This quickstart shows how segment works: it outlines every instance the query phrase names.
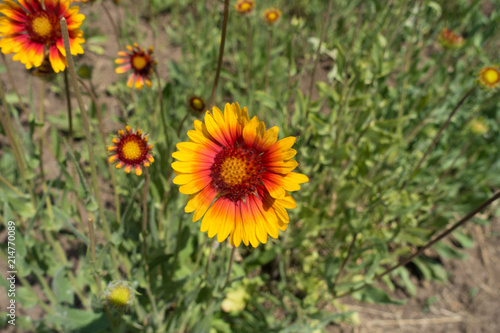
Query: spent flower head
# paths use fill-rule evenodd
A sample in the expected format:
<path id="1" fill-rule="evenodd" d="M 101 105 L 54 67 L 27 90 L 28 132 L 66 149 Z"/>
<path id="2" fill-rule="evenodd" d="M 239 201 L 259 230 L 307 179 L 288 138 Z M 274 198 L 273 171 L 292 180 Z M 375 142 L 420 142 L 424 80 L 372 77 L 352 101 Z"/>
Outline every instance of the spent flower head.
<path id="1" fill-rule="evenodd" d="M 132 46 L 127 45 L 128 52 L 123 51 L 117 52 L 120 57 L 115 60 L 115 63 L 122 66 L 116 68 L 115 72 L 119 74 L 124 73 L 130 70 L 132 72 L 127 82 L 129 88 L 133 86 L 135 81 L 135 88 L 141 90 L 145 84 L 150 88 L 152 84 L 151 77 L 153 73 L 156 62 L 153 57 L 153 47 L 150 47 L 147 52 L 144 48 L 139 47 L 135 42 Z"/>
<path id="2" fill-rule="evenodd" d="M 500 81 L 500 71 L 498 67 L 499 66 L 488 66 L 481 69 L 479 75 L 479 81 L 482 86 L 488 89 L 493 89 L 497 87 L 499 85 Z"/>
<path id="3" fill-rule="evenodd" d="M 82 32 L 79 28 L 86 16 L 78 13 L 79 7 L 70 7 L 70 0 L 47 0 L 43 1 L 37 0 L 27 0 L 19 1 L 19 5 L 12 1 L 6 0 L 0 6 L 0 12 L 6 16 L 0 17 L 0 48 L 2 53 L 7 54 L 15 53 L 13 60 L 22 62 L 28 69 L 41 66 L 47 54 L 54 72 L 64 71 L 67 65 L 66 57 L 60 24 L 60 20 L 64 17 L 67 22 L 71 55 L 84 54 L 81 44 L 85 41 L 82 37 Z"/>
<path id="4" fill-rule="evenodd" d="M 113 146 L 108 147 L 108 151 L 116 153 L 109 158 L 109 163 L 117 162 L 116 168 L 124 167 L 125 172 L 129 174 L 133 167 L 137 176 L 142 175 L 142 167 L 140 166 L 148 167 L 154 162 L 154 158 L 150 153 L 154 146 L 148 143 L 148 137 L 143 134 L 141 130 L 137 130 L 134 134 L 130 126 L 126 126 L 125 130 L 118 130 L 118 138 L 112 138 Z"/>
<path id="5" fill-rule="evenodd" d="M 443 28 L 438 38 L 439 42 L 445 47 L 451 49 L 457 49 L 464 45 L 464 38 L 461 36 L 446 28 Z"/>
<path id="6" fill-rule="evenodd" d="M 220 243 L 229 237 L 231 245 L 238 247 L 241 243 L 255 247 L 260 243 L 266 243 L 269 236 L 277 238 L 280 230 L 285 231 L 290 220 L 286 209 L 296 208 L 296 202 L 289 193 L 301 189 L 299 184 L 308 182 L 308 177 L 299 173 L 291 172 L 299 165 L 293 158 L 297 151 L 291 148 L 295 142 L 295 137 L 288 137 L 277 141 L 279 130 L 276 126 L 266 130 L 265 124 L 254 116 L 250 121 L 246 107 L 242 109 L 237 104 L 226 104 L 223 112 L 216 107 L 206 112 L 204 122 L 195 119 L 194 130 L 187 131 L 190 141 L 177 144 L 178 151 L 171 154 L 177 161 L 171 164 L 177 176 L 172 182 L 180 186 L 180 193 L 191 195 L 185 209 L 186 213 L 194 212 L 193 222 L 203 219 L 201 225 L 201 232 L 208 231 L 209 238 L 217 235 L 217 239 Z"/>

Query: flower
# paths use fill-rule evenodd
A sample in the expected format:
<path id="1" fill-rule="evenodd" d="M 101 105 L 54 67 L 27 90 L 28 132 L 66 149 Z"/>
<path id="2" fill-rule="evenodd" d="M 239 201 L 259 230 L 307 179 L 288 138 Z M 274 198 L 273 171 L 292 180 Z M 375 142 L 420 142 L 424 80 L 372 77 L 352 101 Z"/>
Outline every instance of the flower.
<path id="1" fill-rule="evenodd" d="M 237 11 L 241 14 L 248 14 L 253 11 L 253 10 L 255 6 L 255 1 L 253 0 L 238 0 L 238 1 L 234 6 Z"/>
<path id="2" fill-rule="evenodd" d="M 281 11 L 279 9 L 273 8 L 269 8 L 271 9 L 267 9 L 264 14 L 264 17 L 268 24 L 273 24 L 279 19 L 281 15 Z"/>
<path id="3" fill-rule="evenodd" d="M 178 151 L 171 155 L 179 161 L 172 162 L 172 167 L 178 176 L 172 181 L 180 186 L 180 193 L 191 195 L 185 209 L 186 213 L 194 212 L 193 223 L 203 218 L 201 225 L 201 232 L 208 231 L 209 238 L 217 235 L 217 241 L 222 242 L 229 236 L 231 245 L 238 247 L 242 241 L 246 245 L 250 244 L 255 248 L 259 243 L 266 243 L 268 234 L 274 238 L 278 238 L 279 230 L 286 230 L 289 219 L 286 209 L 296 208 L 296 202 L 288 192 L 300 190 L 300 184 L 309 181 L 307 176 L 292 171 L 299 164 L 291 158 L 297 153 L 292 147 L 295 141 L 294 136 L 277 141 L 279 129 L 275 126 L 266 131 L 265 124 L 254 117 L 250 121 L 246 107 L 242 109 L 236 104 L 225 104 L 224 114 L 216 107 L 206 112 L 204 122 L 195 119 L 194 125 L 195 129 L 187 132 L 191 141 L 177 144 Z"/>
<path id="4" fill-rule="evenodd" d="M 197 114 L 201 114 L 204 110 L 205 112 L 205 106 L 206 106 L 204 101 L 201 97 L 197 96 L 192 96 L 189 100 L 189 107 L 193 112 Z"/>
<path id="5" fill-rule="evenodd" d="M 86 17 L 82 14 L 78 14 L 79 8 L 75 7 L 69 8 L 70 0 L 45 0 L 43 8 L 41 0 L 19 0 L 20 5 L 9 0 L 5 0 L 0 6 L 0 10 L 5 16 L 0 18 L 0 44 L 1 52 L 7 54 L 15 53 L 13 60 L 20 61 L 29 69 L 34 66 L 39 67 L 42 63 L 47 52 L 52 67 L 55 72 L 63 71 L 67 67 L 66 56 L 60 25 L 60 19 L 64 17 L 68 25 L 71 55 L 84 54 L 81 44 L 85 41 L 82 37 L 82 32 L 79 28 Z"/>
<path id="6" fill-rule="evenodd" d="M 132 303 L 134 296 L 135 290 L 130 286 L 128 282 L 124 281 L 113 281 L 108 284 L 104 293 L 104 303 L 109 306 L 117 310 L 123 310 Z"/>
<path id="7" fill-rule="evenodd" d="M 130 52 L 121 51 L 117 53 L 121 58 L 117 58 L 115 61 L 116 64 L 126 64 L 115 69 L 116 73 L 120 74 L 132 69 L 133 72 L 130 76 L 127 82 L 127 87 L 132 87 L 135 80 L 135 88 L 141 90 L 145 82 L 148 87 L 152 85 L 150 77 L 153 72 L 153 68 L 156 62 L 153 58 L 153 47 L 150 47 L 147 53 L 144 48 L 140 48 L 135 42 L 133 46 L 127 45 L 126 49 Z"/>
<path id="8" fill-rule="evenodd" d="M 482 85 L 487 88 L 496 88 L 498 85 L 500 81 L 500 72 L 498 67 L 496 66 L 489 66 L 482 68 L 479 74 L 479 80 Z"/>
<path id="9" fill-rule="evenodd" d="M 489 126 L 482 117 L 479 117 L 479 118 L 472 121 L 471 124 L 470 129 L 474 134 L 481 135 L 487 134 L 489 130 Z"/>
<path id="10" fill-rule="evenodd" d="M 448 48 L 459 48 L 463 45 L 464 41 L 463 37 L 454 33 L 452 30 L 448 30 L 447 28 L 443 28 L 438 38 L 439 42 L 445 47 Z"/>
<path id="11" fill-rule="evenodd" d="M 108 148 L 108 151 L 117 153 L 109 158 L 110 163 L 117 161 L 116 168 L 126 167 L 124 169 L 126 173 L 129 173 L 133 167 L 137 176 L 142 175 L 141 163 L 145 167 L 149 167 L 154 161 L 154 157 L 149 153 L 153 149 L 153 145 L 148 145 L 148 137 L 144 135 L 140 129 L 133 133 L 130 126 L 126 126 L 125 131 L 121 130 L 118 131 L 119 138 L 113 138 L 113 145 Z"/>

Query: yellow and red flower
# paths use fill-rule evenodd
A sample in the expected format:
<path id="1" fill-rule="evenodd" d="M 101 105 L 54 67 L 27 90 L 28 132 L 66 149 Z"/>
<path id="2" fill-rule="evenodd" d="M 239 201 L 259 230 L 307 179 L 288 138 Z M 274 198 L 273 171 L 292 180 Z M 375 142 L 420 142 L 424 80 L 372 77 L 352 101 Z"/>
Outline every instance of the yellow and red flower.
<path id="1" fill-rule="evenodd" d="M 141 165 L 148 168 L 154 161 L 154 157 L 149 153 L 153 149 L 153 145 L 148 144 L 148 137 L 144 135 L 141 130 L 137 130 L 134 134 L 130 126 L 126 126 L 125 131 L 119 129 L 118 133 L 119 137 L 112 139 L 113 145 L 108 148 L 108 151 L 117 153 L 109 158 L 109 163 L 117 162 L 116 167 L 117 169 L 125 166 L 124 171 L 129 174 L 133 167 L 137 176 L 142 175 L 142 169 Z"/>
<path id="2" fill-rule="evenodd" d="M 121 64 L 122 66 L 116 68 L 116 73 L 120 74 L 132 70 L 132 73 L 127 82 L 127 86 L 130 87 L 135 84 L 135 88 L 141 90 L 145 83 L 149 88 L 152 85 L 151 78 L 156 62 L 153 57 L 153 47 L 150 47 L 148 51 L 134 43 L 133 46 L 127 45 L 128 52 L 122 51 L 118 52 L 118 55 L 122 58 L 117 58 L 115 61 L 116 64 Z"/>
<path id="3" fill-rule="evenodd" d="M 201 97 L 197 96 L 192 96 L 189 100 L 189 107 L 192 112 L 198 115 L 199 115 L 206 110 L 205 107 L 206 106 L 204 101 Z"/>
<path id="4" fill-rule="evenodd" d="M 280 10 L 275 8 L 269 8 L 271 9 L 267 9 L 264 14 L 264 17 L 268 24 L 273 24 L 280 18 L 281 14 L 282 14 Z"/>
<path id="5" fill-rule="evenodd" d="M 0 19 L 0 44 L 1 52 L 7 54 L 15 53 L 13 60 L 20 61 L 29 69 L 34 66 L 39 68 L 47 51 L 51 65 L 55 72 L 63 71 L 67 67 L 66 56 L 60 26 L 60 21 L 64 16 L 68 26 L 71 55 L 84 54 L 81 44 L 85 41 L 82 37 L 82 32 L 79 28 L 86 16 L 78 13 L 79 7 L 70 7 L 70 0 L 45 0 L 43 6 L 41 0 L 19 0 L 20 6 L 11 0 L 4 0 L 0 7 L 0 12 L 4 14 Z"/>
<path id="6" fill-rule="evenodd" d="M 279 130 L 276 126 L 266 130 L 265 125 L 254 116 L 250 121 L 246 107 L 242 109 L 236 104 L 226 104 L 223 114 L 217 107 L 213 107 L 212 112 L 206 111 L 204 122 L 195 119 L 194 125 L 195 129 L 187 132 L 190 141 L 177 144 L 178 151 L 171 155 L 179 161 L 172 162 L 172 167 L 177 175 L 173 183 L 180 185 L 180 193 L 191 195 L 185 209 L 186 213 L 194 212 L 193 223 L 203 218 L 201 225 L 201 232 L 208 231 L 209 238 L 217 235 L 217 241 L 222 242 L 229 236 L 231 245 L 238 247 L 242 242 L 246 245 L 250 244 L 255 247 L 260 243 L 266 243 L 268 237 L 277 238 L 280 230 L 285 230 L 289 221 L 287 209 L 296 208 L 296 202 L 288 192 L 300 190 L 300 184 L 308 181 L 308 177 L 302 174 L 291 172 L 299 165 L 293 158 L 297 151 L 291 148 L 295 141 L 294 136 L 277 141 Z"/>
<path id="7" fill-rule="evenodd" d="M 236 10 L 237 11 L 241 14 L 248 14 L 253 11 L 253 10 L 255 6 L 255 1 L 253 0 L 238 0 L 238 1 L 234 6 Z"/>
<path id="8" fill-rule="evenodd" d="M 500 81 L 500 71 L 498 67 L 499 66 L 489 66 L 482 68 L 479 74 L 479 80 L 483 87 L 491 89 L 495 88 L 499 85 Z"/>
<path id="9" fill-rule="evenodd" d="M 463 37 L 446 28 L 443 28 L 438 38 L 439 41 L 444 47 L 449 48 L 459 48 L 463 45 L 464 41 Z"/>

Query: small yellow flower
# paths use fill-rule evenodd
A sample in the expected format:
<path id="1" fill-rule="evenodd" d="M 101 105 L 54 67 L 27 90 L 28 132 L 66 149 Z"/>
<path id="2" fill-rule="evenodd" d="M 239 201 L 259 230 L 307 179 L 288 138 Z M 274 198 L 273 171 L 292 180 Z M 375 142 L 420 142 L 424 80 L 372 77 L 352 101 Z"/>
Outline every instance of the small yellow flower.
<path id="1" fill-rule="evenodd" d="M 444 47 L 453 49 L 454 48 L 459 48 L 463 45 L 464 41 L 463 37 L 446 28 L 443 28 L 438 38 L 439 41 Z"/>
<path id="2" fill-rule="evenodd" d="M 109 283 L 105 291 L 104 296 L 104 303 L 109 306 L 117 310 L 122 310 L 129 306 L 132 303 L 135 291 L 131 288 L 127 282 L 123 281 L 114 281 Z"/>
<path id="3" fill-rule="evenodd" d="M 482 68 L 479 74 L 479 80 L 480 82 L 484 87 L 492 89 L 497 87 L 500 81 L 500 72 L 498 66 L 488 66 L 483 68 Z"/>
<path id="4" fill-rule="evenodd" d="M 267 9 L 264 14 L 264 17 L 268 24 L 273 24 L 280 18 L 281 14 L 282 14 L 280 10 L 275 8 L 269 8 L 271 9 Z"/>
<path id="5" fill-rule="evenodd" d="M 189 100 L 189 106 L 190 110 L 194 113 L 198 115 L 202 114 L 205 110 L 205 103 L 203 99 L 201 97 L 197 96 L 192 96 Z"/>
<path id="6" fill-rule="evenodd" d="M 477 119 L 472 121 L 471 124 L 470 130 L 475 134 L 478 135 L 482 135 L 486 134 L 489 130 L 489 125 L 484 121 L 485 120 L 481 117 Z"/>
<path id="7" fill-rule="evenodd" d="M 116 167 L 117 169 L 125 166 L 125 172 L 129 174 L 133 167 L 137 176 L 143 175 L 141 165 L 148 168 L 154 161 L 154 157 L 149 153 L 153 149 L 153 145 L 148 144 L 148 137 L 144 135 L 141 130 L 137 130 L 134 134 L 130 126 L 126 126 L 125 131 L 119 129 L 118 133 L 119 137 L 112 140 L 114 145 L 108 147 L 108 151 L 117 153 L 109 158 L 109 163 L 117 162 Z"/>
<path id="8" fill-rule="evenodd" d="M 255 6 L 255 1 L 253 0 L 238 0 L 238 1 L 234 6 L 237 11 L 241 14 L 248 14 L 253 11 L 253 10 Z"/>

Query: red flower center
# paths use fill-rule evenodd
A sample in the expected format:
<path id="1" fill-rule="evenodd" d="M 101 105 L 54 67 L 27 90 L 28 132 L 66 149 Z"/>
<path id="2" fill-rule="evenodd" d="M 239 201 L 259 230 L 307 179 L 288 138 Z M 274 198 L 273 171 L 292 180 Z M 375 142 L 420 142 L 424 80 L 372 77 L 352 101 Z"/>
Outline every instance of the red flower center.
<path id="1" fill-rule="evenodd" d="M 56 15 L 44 11 L 40 11 L 28 16 L 28 20 L 27 29 L 30 37 L 32 41 L 42 44 L 51 44 L 55 43 L 57 39 L 61 38 L 60 24 L 58 19 Z"/>
<path id="2" fill-rule="evenodd" d="M 136 134 L 129 134 L 121 139 L 118 144 L 117 155 L 119 156 L 119 160 L 125 162 L 126 164 L 133 165 L 140 164 L 145 160 L 148 153 L 147 142 L 140 136 Z"/>
<path id="3" fill-rule="evenodd" d="M 261 175 L 264 170 L 261 156 L 258 152 L 251 148 L 237 146 L 235 147 L 224 147 L 216 156 L 211 170 L 212 184 L 221 196 L 236 202 L 242 200 L 248 195 L 256 191 L 256 187 L 261 181 Z"/>

